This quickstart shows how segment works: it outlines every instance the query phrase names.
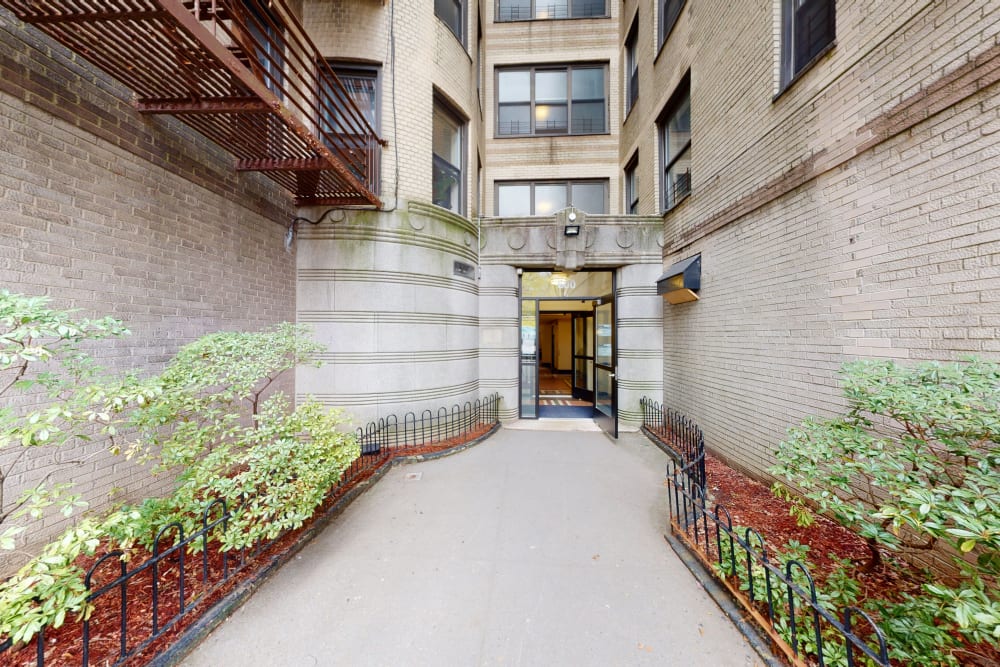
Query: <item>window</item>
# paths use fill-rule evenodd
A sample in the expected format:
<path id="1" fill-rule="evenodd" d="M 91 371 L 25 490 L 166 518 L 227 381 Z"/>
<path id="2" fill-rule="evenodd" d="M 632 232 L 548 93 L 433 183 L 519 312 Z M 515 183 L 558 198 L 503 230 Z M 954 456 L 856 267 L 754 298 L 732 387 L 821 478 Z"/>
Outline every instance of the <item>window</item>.
<path id="1" fill-rule="evenodd" d="M 834 42 L 836 36 L 835 0 L 782 0 L 782 87 L 786 86 L 818 56 Z"/>
<path id="2" fill-rule="evenodd" d="M 501 217 L 537 216 L 548 216 L 564 208 L 571 206 L 591 214 L 607 214 L 607 180 L 591 180 L 589 181 L 573 181 L 497 182 L 496 214 Z"/>
<path id="3" fill-rule="evenodd" d="M 330 67 L 342 84 L 348 98 L 357 108 L 373 129 L 378 132 L 380 114 L 379 109 L 379 70 L 378 66 L 344 65 L 328 61 Z M 346 100 L 334 92 L 332 85 L 326 81 L 322 81 L 320 89 L 321 130 L 329 145 L 326 135 L 361 135 L 364 128 L 358 127 L 357 122 L 349 119 L 342 111 L 347 105 Z"/>
<path id="4" fill-rule="evenodd" d="M 435 15 L 444 22 L 455 35 L 458 40 L 464 45 L 465 41 L 464 24 L 464 0 L 435 0 L 434 4 L 435 8 Z"/>
<path id="5" fill-rule="evenodd" d="M 342 90 L 332 83 L 325 68 L 320 69 L 319 100 L 320 120 L 319 127 L 321 139 L 330 150 L 341 157 L 355 176 L 366 181 L 364 165 L 373 157 L 377 159 L 378 152 L 369 154 L 373 147 L 368 145 L 366 136 L 368 129 L 352 114 L 347 114 L 348 100 L 352 102 L 370 126 L 377 134 L 379 123 L 379 68 L 375 66 L 331 64 L 330 68 L 336 75 L 342 85 Z"/>
<path id="6" fill-rule="evenodd" d="M 435 98 L 433 113 L 432 143 L 433 161 L 433 203 L 460 214 L 464 214 L 464 179 L 463 174 L 464 158 L 464 122 L 444 103 Z"/>
<path id="7" fill-rule="evenodd" d="M 658 0 L 659 18 L 659 44 L 661 45 L 666 41 L 676 22 L 687 0 Z"/>
<path id="8" fill-rule="evenodd" d="M 636 18 L 630 30 L 625 43 L 626 67 L 625 73 L 626 79 L 625 83 L 626 95 L 626 107 L 625 111 L 626 117 L 634 106 L 638 96 L 638 74 L 637 51 L 638 18 Z"/>
<path id="9" fill-rule="evenodd" d="M 497 21 L 502 22 L 539 19 L 556 19 L 602 17 L 607 17 L 606 0 L 498 0 L 497 15 Z"/>
<path id="10" fill-rule="evenodd" d="M 662 172 L 662 208 L 668 211 L 691 192 L 691 139 L 690 116 L 690 77 L 686 75 L 666 107 L 658 124 L 659 128 Z"/>
<path id="11" fill-rule="evenodd" d="M 280 18 L 271 10 L 259 7 L 257 3 L 246 0 L 242 0 L 242 5 L 247 14 L 241 18 L 245 21 L 249 44 L 245 46 L 253 55 L 249 64 L 257 77 L 263 81 L 266 87 L 280 99 L 284 98 L 284 45 L 283 24 Z"/>
<path id="12" fill-rule="evenodd" d="M 638 163 L 638 153 L 636 152 L 629 161 L 625 168 L 625 199 L 626 213 L 634 215 L 638 213 L 638 199 L 639 199 L 636 176 Z"/>
<path id="13" fill-rule="evenodd" d="M 547 67 L 497 70 L 497 136 L 519 136 L 565 134 L 587 134 L 604 133 L 606 129 L 606 67 L 602 65 L 577 65 L 553 68 Z"/>

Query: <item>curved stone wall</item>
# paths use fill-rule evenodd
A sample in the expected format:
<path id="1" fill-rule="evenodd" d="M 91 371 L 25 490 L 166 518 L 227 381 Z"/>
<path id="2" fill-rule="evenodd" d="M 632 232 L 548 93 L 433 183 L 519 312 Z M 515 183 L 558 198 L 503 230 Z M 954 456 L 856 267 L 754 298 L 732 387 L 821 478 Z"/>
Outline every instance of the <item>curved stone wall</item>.
<path id="1" fill-rule="evenodd" d="M 345 212 L 342 219 L 327 220 L 315 226 L 302 224 L 296 244 L 298 288 L 297 321 L 313 326 L 316 338 L 328 348 L 320 357 L 321 368 L 301 368 L 296 375 L 297 399 L 311 395 L 327 406 L 344 408 L 359 425 L 377 417 L 451 406 L 480 397 L 478 341 L 477 228 L 467 220 L 431 205 L 411 201 L 406 208 L 390 212 L 360 211 Z M 456 273 L 456 262 L 467 268 L 465 273 Z"/>

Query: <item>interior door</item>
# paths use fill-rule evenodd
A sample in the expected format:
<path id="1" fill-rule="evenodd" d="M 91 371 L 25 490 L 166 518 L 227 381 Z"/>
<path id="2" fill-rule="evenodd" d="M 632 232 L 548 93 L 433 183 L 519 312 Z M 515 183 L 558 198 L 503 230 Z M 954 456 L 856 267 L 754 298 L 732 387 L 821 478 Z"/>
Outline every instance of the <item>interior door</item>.
<path id="1" fill-rule="evenodd" d="M 573 381 L 572 394 L 574 398 L 594 402 L 594 315 L 587 313 L 575 313 L 572 320 L 573 332 Z"/>
<path id="2" fill-rule="evenodd" d="M 599 301 L 594 313 L 594 329 L 595 351 L 594 365 L 595 377 L 595 419 L 602 429 L 614 438 L 618 435 L 616 358 L 615 313 L 613 293 Z"/>

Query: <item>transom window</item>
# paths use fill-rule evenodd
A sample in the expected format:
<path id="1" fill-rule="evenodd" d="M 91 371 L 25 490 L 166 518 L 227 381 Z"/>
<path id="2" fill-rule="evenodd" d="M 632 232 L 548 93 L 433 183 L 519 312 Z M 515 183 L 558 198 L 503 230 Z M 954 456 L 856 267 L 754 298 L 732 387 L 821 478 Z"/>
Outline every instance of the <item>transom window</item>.
<path id="1" fill-rule="evenodd" d="M 545 216 L 554 214 L 558 210 L 571 206 L 591 214 L 607 214 L 607 180 L 574 180 L 570 181 L 531 181 L 497 182 L 496 215 L 500 217 Z"/>
<path id="2" fill-rule="evenodd" d="M 594 134 L 606 132 L 606 65 L 577 65 L 557 67 L 538 67 L 497 70 L 497 136 L 518 136 L 568 134 Z"/>
<path id="3" fill-rule="evenodd" d="M 501 22 L 542 19 L 557 19 L 603 17 L 607 16 L 606 0 L 498 0 L 497 13 L 497 20 Z"/>
<path id="4" fill-rule="evenodd" d="M 690 79 L 688 74 L 673 95 L 658 123 L 660 138 L 661 159 L 662 209 L 669 210 L 691 193 L 691 130 L 690 107 Z"/>
<path id="5" fill-rule="evenodd" d="M 432 142 L 433 162 L 433 203 L 460 214 L 464 214 L 464 131 L 465 123 L 447 104 L 435 98 L 433 112 Z"/>
<path id="6" fill-rule="evenodd" d="M 818 56 L 834 42 L 836 34 L 835 0 L 782 0 L 782 86 L 786 86 Z"/>

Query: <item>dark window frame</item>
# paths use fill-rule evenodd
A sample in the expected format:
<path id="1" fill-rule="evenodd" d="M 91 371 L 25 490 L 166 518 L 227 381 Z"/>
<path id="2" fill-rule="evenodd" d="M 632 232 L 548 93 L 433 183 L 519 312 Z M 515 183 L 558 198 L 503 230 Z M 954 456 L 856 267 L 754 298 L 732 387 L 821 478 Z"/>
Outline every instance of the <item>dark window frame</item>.
<path id="1" fill-rule="evenodd" d="M 638 63 L 638 16 L 636 16 L 624 43 L 625 55 L 625 118 L 629 115 L 636 104 L 639 94 Z"/>
<path id="2" fill-rule="evenodd" d="M 501 4 L 501 0 L 496 0 L 494 23 L 534 21 L 549 21 L 595 19 L 606 19 L 611 17 L 608 7 L 609 0 L 603 0 L 603 14 L 589 14 L 575 15 L 574 10 L 575 4 L 574 0 L 567 0 L 567 16 L 549 16 L 537 17 L 538 5 L 542 0 L 526 0 L 528 7 L 528 15 L 522 18 L 519 12 L 508 12 L 508 18 L 504 18 L 504 8 Z"/>
<path id="3" fill-rule="evenodd" d="M 657 120 L 659 148 L 660 176 L 660 195 L 661 211 L 666 212 L 674 208 L 691 194 L 692 188 L 690 168 L 681 182 L 682 188 L 675 187 L 676 179 L 669 178 L 672 169 L 684 158 L 690 156 L 692 143 L 690 127 L 686 143 L 671 156 L 669 149 L 670 122 L 687 105 L 689 115 L 691 98 L 690 71 L 681 80 Z"/>
<path id="4" fill-rule="evenodd" d="M 781 0 L 781 45 L 780 90 L 786 89 L 823 56 L 836 45 L 836 0 Z"/>
<path id="5" fill-rule="evenodd" d="M 601 184 L 604 189 L 604 213 L 587 213 L 591 215 L 606 215 L 609 209 L 609 179 L 595 178 L 576 179 L 499 180 L 494 182 L 494 214 L 500 218 L 499 208 L 500 202 L 500 187 L 505 186 L 529 186 L 529 216 L 536 216 L 535 209 L 535 188 L 539 185 L 565 185 L 567 189 L 567 207 L 572 207 L 572 189 L 574 185 L 588 185 Z M 544 214 L 547 216 L 552 214 Z"/>
<path id="6" fill-rule="evenodd" d="M 442 156 L 440 156 L 434 152 L 432 142 L 432 203 L 462 216 L 466 215 L 467 197 L 467 172 L 468 120 L 449 102 L 442 96 L 435 94 L 433 99 L 432 120 L 432 137 L 433 135 L 433 112 L 439 112 L 458 126 L 460 146 L 460 165 L 454 165 Z M 434 192 L 436 184 L 434 173 L 437 169 L 453 174 L 458 173 L 457 181 L 459 194 L 457 210 L 440 203 Z"/>
<path id="7" fill-rule="evenodd" d="M 625 165 L 624 172 L 625 213 L 631 215 L 638 215 L 638 208 L 639 198 L 637 178 L 638 162 L 638 151 L 636 151 Z"/>
<path id="8" fill-rule="evenodd" d="M 657 0 L 658 16 L 658 46 L 661 48 L 665 44 L 678 20 L 686 4 L 686 0 Z"/>
<path id="9" fill-rule="evenodd" d="M 327 58 L 325 62 L 347 88 L 345 80 L 349 78 L 368 79 L 373 80 L 374 94 L 374 106 L 372 118 L 368 120 L 376 134 L 380 134 L 382 106 L 382 67 L 380 63 L 357 62 L 347 61 L 331 58 Z M 333 122 L 327 118 L 321 105 L 320 112 L 320 123 L 329 123 L 332 129 Z M 321 96 L 325 94 L 321 86 L 320 91 Z"/>
<path id="10" fill-rule="evenodd" d="M 434 5 L 434 14 L 444 25 L 445 24 L 464 48 L 466 44 L 467 0 L 435 0 Z M 439 5 L 445 5 L 449 7 L 453 7 L 457 9 L 457 25 L 454 25 L 445 17 L 439 11 Z"/>
<path id="11" fill-rule="evenodd" d="M 607 62 L 588 62 L 568 64 L 548 64 L 528 66 L 497 67 L 494 73 L 495 107 L 494 139 L 519 138 L 545 136 L 577 136 L 610 134 L 608 105 L 610 96 L 608 79 L 609 67 Z M 602 69 L 603 77 L 603 122 L 603 128 L 599 131 L 573 131 L 573 103 L 587 104 L 599 101 L 595 98 L 573 98 L 572 82 L 574 70 L 593 69 Z M 564 98 L 566 110 L 566 129 L 562 131 L 558 129 L 544 129 L 540 131 L 536 128 L 535 109 L 537 105 L 535 80 L 538 72 L 565 72 L 566 80 L 566 94 Z M 529 72 L 529 97 L 528 101 L 501 102 L 500 83 L 501 74 L 510 72 Z M 514 107 L 528 105 L 528 132 L 501 132 L 500 111 L 502 107 Z M 563 106 L 560 102 L 546 104 L 546 106 Z"/>

